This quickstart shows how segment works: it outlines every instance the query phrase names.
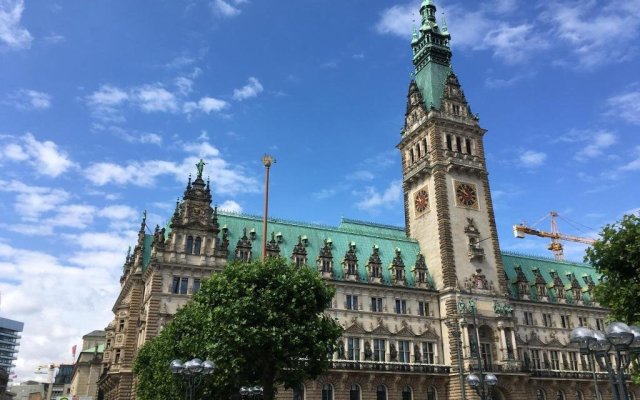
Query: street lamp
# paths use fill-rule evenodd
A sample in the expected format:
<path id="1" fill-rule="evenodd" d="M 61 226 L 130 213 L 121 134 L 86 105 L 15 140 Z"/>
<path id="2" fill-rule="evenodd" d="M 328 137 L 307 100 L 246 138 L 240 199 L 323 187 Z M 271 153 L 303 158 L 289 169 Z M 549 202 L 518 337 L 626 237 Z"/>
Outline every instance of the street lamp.
<path id="1" fill-rule="evenodd" d="M 624 372 L 628 367 L 640 354 L 640 326 L 628 326 L 621 322 L 613 322 L 607 326 L 605 332 L 592 330 L 585 327 L 579 327 L 572 330 L 570 334 L 570 342 L 579 345 L 581 354 L 594 358 L 600 367 L 607 372 L 611 387 L 612 395 L 615 400 L 629 400 L 629 394 L 625 383 Z M 611 356 L 615 358 L 615 363 L 612 362 Z"/>
<path id="2" fill-rule="evenodd" d="M 476 339 L 476 345 L 474 349 L 478 364 L 478 374 L 474 373 L 469 374 L 466 379 L 468 385 L 475 390 L 475 391 L 482 400 L 491 400 L 494 387 L 497 385 L 498 379 L 493 373 L 483 373 L 481 356 L 480 351 L 480 347 L 479 332 L 476 317 L 476 301 L 470 298 L 466 304 L 462 299 L 458 302 L 458 308 L 461 313 L 471 313 Z M 461 321 L 461 327 L 463 328 L 467 327 L 466 319 Z"/>
<path id="3" fill-rule="evenodd" d="M 213 362 L 207 360 L 203 362 L 199 358 L 195 358 L 184 363 L 178 359 L 171 361 L 170 368 L 173 374 L 184 379 L 187 385 L 185 393 L 185 399 L 189 400 L 193 400 L 194 392 L 200 386 L 203 377 L 214 373 L 215 365 Z"/>
<path id="4" fill-rule="evenodd" d="M 240 394 L 243 399 L 258 399 L 262 397 L 263 393 L 263 387 L 261 386 L 254 386 L 250 387 L 244 386 L 240 388 Z"/>

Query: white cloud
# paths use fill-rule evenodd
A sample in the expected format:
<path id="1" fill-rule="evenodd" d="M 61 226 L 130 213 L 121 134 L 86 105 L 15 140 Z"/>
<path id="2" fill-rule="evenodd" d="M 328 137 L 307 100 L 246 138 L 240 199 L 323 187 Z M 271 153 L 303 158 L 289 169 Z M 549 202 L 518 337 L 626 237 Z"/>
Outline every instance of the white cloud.
<path id="1" fill-rule="evenodd" d="M 134 99 L 138 104 L 141 110 L 145 112 L 175 112 L 178 108 L 177 100 L 174 94 L 165 89 L 159 85 L 144 85 L 144 86 L 137 88 L 133 91 Z"/>
<path id="2" fill-rule="evenodd" d="M 374 187 L 367 187 L 364 192 L 357 193 L 355 194 L 362 198 L 356 205 L 360 209 L 372 212 L 379 211 L 380 208 L 387 208 L 395 206 L 401 203 L 402 199 L 402 185 L 400 181 L 396 180 L 391 183 L 382 193 L 378 192 Z"/>
<path id="3" fill-rule="evenodd" d="M 54 177 L 56 177 L 65 172 L 74 165 L 67 153 L 59 149 L 56 143 L 49 141 L 39 141 L 30 133 L 18 138 L 11 136 L 5 136 L 4 138 L 12 141 L 0 148 L 0 160 L 5 159 L 12 161 L 25 161 L 33 167 L 38 174 Z"/>
<path id="4" fill-rule="evenodd" d="M 636 158 L 631 161 L 620 167 L 620 170 L 625 171 L 640 171 L 640 146 L 636 146 L 635 151 L 635 156 Z"/>
<path id="5" fill-rule="evenodd" d="M 218 208 L 225 211 L 237 213 L 241 213 L 243 209 L 242 208 L 239 203 L 236 202 L 232 200 L 228 200 L 224 202 L 218 207 Z"/>
<path id="6" fill-rule="evenodd" d="M 238 6 L 247 2 L 246 0 L 213 0 L 210 4 L 213 11 L 215 15 L 221 16 L 226 18 L 238 16 L 242 12 Z"/>
<path id="7" fill-rule="evenodd" d="M 612 133 L 605 131 L 599 131 L 587 137 L 588 144 L 576 153 L 574 157 L 577 160 L 582 161 L 601 156 L 604 150 L 608 148 L 617 142 L 617 137 Z"/>
<path id="8" fill-rule="evenodd" d="M 575 58 L 579 67 L 589 69 L 605 64 L 628 60 L 634 53 L 640 26 L 640 0 L 611 0 L 607 2 L 585 1 L 580 2 L 570 1 L 555 1 L 546 3 L 546 11 L 541 17 L 551 25 L 555 36 L 570 46 L 572 54 Z"/>
<path id="9" fill-rule="evenodd" d="M 368 181 L 373 180 L 375 176 L 372 172 L 365 170 L 359 170 L 347 176 L 347 180 L 362 181 Z"/>
<path id="10" fill-rule="evenodd" d="M 8 97 L 10 103 L 18 109 L 21 110 L 41 110 L 50 108 L 51 104 L 51 97 L 49 94 L 29 89 L 19 89 Z"/>
<path id="11" fill-rule="evenodd" d="M 548 47 L 547 42 L 537 34 L 536 29 L 534 25 L 526 23 L 518 25 L 510 25 L 502 23 L 497 27 L 488 31 L 484 37 L 482 43 L 478 48 L 491 48 L 494 56 L 500 58 L 507 64 L 516 64 L 521 63 L 529 59 L 531 55 L 537 51 Z"/>
<path id="12" fill-rule="evenodd" d="M 393 34 L 405 38 L 409 38 L 411 34 L 412 24 L 412 19 L 416 19 L 418 7 L 416 4 L 410 3 L 412 4 L 400 5 L 395 5 L 386 9 L 381 13 L 380 18 L 375 28 L 378 33 L 385 34 Z"/>
<path id="13" fill-rule="evenodd" d="M 234 89 L 233 98 L 236 100 L 240 101 L 251 98 L 256 97 L 263 91 L 263 86 L 256 77 L 250 77 L 246 85 L 239 89 Z"/>
<path id="14" fill-rule="evenodd" d="M 89 103 L 94 104 L 100 106 L 116 106 L 121 104 L 129 99 L 129 95 L 121 89 L 113 86 L 107 85 L 102 85 L 99 90 L 95 92 L 88 96 Z"/>
<path id="15" fill-rule="evenodd" d="M 49 218 L 41 222 L 46 226 L 48 225 L 54 227 L 63 227 L 80 229 L 84 229 L 90 225 L 93 221 L 93 217 L 96 211 L 96 208 L 92 206 L 83 204 L 72 204 L 68 205 L 64 205 L 56 208 L 56 214 L 50 218 Z"/>
<path id="16" fill-rule="evenodd" d="M 24 0 L 2 0 L 0 3 L 0 42 L 5 49 L 14 50 L 20 50 L 30 48 L 33 39 L 28 30 L 21 25 L 21 21 L 24 10 Z"/>
<path id="17" fill-rule="evenodd" d="M 184 145 L 184 149 L 188 154 L 180 164 L 173 161 L 158 160 L 134 161 L 123 164 L 104 162 L 92 163 L 85 171 L 85 177 L 95 185 L 100 186 L 113 184 L 118 185 L 132 185 L 149 187 L 155 185 L 157 177 L 167 175 L 172 176 L 182 184 L 189 173 L 193 173 L 196 164 L 202 157 L 207 164 L 205 168 L 205 175 L 211 176 L 211 183 L 218 194 L 252 193 L 258 191 L 260 186 L 255 178 L 247 174 L 242 167 L 230 164 L 223 159 L 219 150 L 207 142 Z"/>
<path id="18" fill-rule="evenodd" d="M 223 110 L 229 107 L 229 105 L 226 101 L 209 97 L 203 97 L 197 102 L 186 102 L 183 107 L 185 113 L 190 113 L 196 111 L 200 111 L 209 114 L 212 112 L 218 112 Z"/>
<path id="19" fill-rule="evenodd" d="M 64 190 L 52 188 L 33 186 L 28 185 L 22 182 L 13 180 L 9 182 L 0 180 L 0 191 L 16 193 L 16 200 L 14 204 L 14 208 L 20 217 L 29 221 L 34 221 L 38 219 L 41 214 L 54 210 L 59 206 L 66 202 L 70 199 L 70 194 Z"/>
<path id="20" fill-rule="evenodd" d="M 520 164 L 526 167 L 538 167 L 544 164 L 544 160 L 545 161 L 547 157 L 546 153 L 529 150 L 520 153 L 519 160 Z"/>
<path id="21" fill-rule="evenodd" d="M 608 98 L 606 104 L 608 108 L 606 114 L 606 115 L 622 119 L 631 124 L 640 125 L 640 90 L 633 91 L 629 91 L 625 93 Z"/>
<path id="22" fill-rule="evenodd" d="M 64 36 L 56 33 L 50 33 L 50 34 L 44 37 L 43 39 L 47 42 L 51 44 L 58 44 L 63 42 L 67 39 Z"/>
<path id="23" fill-rule="evenodd" d="M 111 205 L 113 206 L 108 206 L 98 211 L 97 215 L 106 218 L 114 220 L 134 220 L 138 216 L 138 212 L 134 209 L 126 205 Z"/>

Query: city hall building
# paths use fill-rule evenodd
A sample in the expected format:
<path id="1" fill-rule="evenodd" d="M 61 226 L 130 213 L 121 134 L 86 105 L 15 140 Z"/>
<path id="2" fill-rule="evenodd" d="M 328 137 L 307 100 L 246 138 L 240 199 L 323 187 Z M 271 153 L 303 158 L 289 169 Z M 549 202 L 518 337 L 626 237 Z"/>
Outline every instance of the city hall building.
<path id="1" fill-rule="evenodd" d="M 203 180 L 201 165 L 193 182 L 190 178 L 168 226 L 147 235 L 143 218 L 135 248 L 126 258 L 118 297 L 113 307 L 114 319 L 106 329 L 104 369 L 98 385 L 106 400 L 127 400 L 135 398 L 135 377 L 131 370 L 138 348 L 154 337 L 209 276 L 224 269 L 226 262 L 261 258 L 262 235 L 267 235 L 267 256 L 284 256 L 298 265 L 316 269 L 337 292 L 328 311 L 345 329 L 328 373 L 294 391 L 279 391 L 278 398 L 303 400 L 431 400 L 479 398 L 463 380 L 480 365 L 497 376 L 494 399 L 577 400 L 594 399 L 597 389 L 603 399 L 612 398 L 607 376 L 589 362 L 569 340 L 570 330 L 581 325 L 603 330 L 607 312 L 594 301 L 594 288 L 600 276 L 588 265 L 502 252 L 498 241 L 483 142 L 485 131 L 471 110 L 451 65 L 450 35 L 445 26 L 439 26 L 435 18 L 436 8 L 430 0 L 424 0 L 420 9 L 422 21 L 411 42 L 415 72 L 408 89 L 404 127 L 397 147 L 402 161 L 405 219 L 403 228 L 345 219 L 334 226 L 270 219 L 267 232 L 262 231 L 261 217 L 221 212 L 212 207 L 211 185 Z M 632 398 L 640 398 L 640 388 L 631 385 Z"/>

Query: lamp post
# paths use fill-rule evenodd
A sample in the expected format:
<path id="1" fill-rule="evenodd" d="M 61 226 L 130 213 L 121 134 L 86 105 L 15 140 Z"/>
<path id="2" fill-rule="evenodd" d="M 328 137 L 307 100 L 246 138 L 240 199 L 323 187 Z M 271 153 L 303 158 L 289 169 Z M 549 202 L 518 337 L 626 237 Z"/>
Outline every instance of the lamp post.
<path id="1" fill-rule="evenodd" d="M 264 203 L 263 226 L 262 251 L 262 262 L 264 263 L 266 259 L 267 228 L 268 210 L 269 188 L 269 176 L 270 168 L 275 161 L 269 154 L 265 154 L 262 159 L 263 164 L 265 167 L 265 182 Z"/>
<path id="2" fill-rule="evenodd" d="M 592 330 L 586 327 L 579 327 L 572 330 L 570 334 L 570 341 L 579 345 L 581 354 L 595 359 L 602 370 L 607 372 L 611 387 L 612 395 L 615 400 L 629 400 L 629 396 L 625 381 L 624 372 L 628 367 L 640 354 L 640 326 L 628 326 L 621 322 L 613 322 L 607 326 L 605 332 Z M 614 363 L 611 356 L 614 358 Z"/>
<path id="3" fill-rule="evenodd" d="M 263 392 L 263 387 L 261 386 L 252 386 L 250 387 L 244 386 L 240 388 L 240 394 L 243 399 L 258 399 L 262 398 Z"/>
<path id="4" fill-rule="evenodd" d="M 466 377 L 466 381 L 469 386 L 473 388 L 478 395 L 483 400 L 491 400 L 494 387 L 497 385 L 498 380 L 495 374 L 483 372 L 480 348 L 479 332 L 477 324 L 476 313 L 476 302 L 474 299 L 470 299 L 465 303 L 463 299 L 458 302 L 458 308 L 461 313 L 465 314 L 470 313 L 472 316 L 473 323 L 476 339 L 476 345 L 474 350 L 478 365 L 477 364 L 478 373 L 471 373 Z M 463 319 L 460 326 L 464 329 L 467 325 L 466 320 Z"/>
<path id="5" fill-rule="evenodd" d="M 185 399 L 189 400 L 193 400 L 195 390 L 199 387 L 202 382 L 202 377 L 213 374 L 215 368 L 215 364 L 208 360 L 204 362 L 197 358 L 194 359 L 187 361 L 183 364 L 181 360 L 177 359 L 171 361 L 170 368 L 173 374 L 184 379 L 187 385 L 185 392 Z"/>

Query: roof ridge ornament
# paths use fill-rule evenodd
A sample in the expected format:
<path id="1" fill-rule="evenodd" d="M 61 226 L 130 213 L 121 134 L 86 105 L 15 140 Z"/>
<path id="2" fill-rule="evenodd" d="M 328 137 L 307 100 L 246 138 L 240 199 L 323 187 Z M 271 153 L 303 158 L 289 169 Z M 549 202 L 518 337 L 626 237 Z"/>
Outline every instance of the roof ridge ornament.
<path id="1" fill-rule="evenodd" d="M 202 178 L 202 175 L 204 167 L 207 164 L 202 160 L 204 159 L 200 159 L 200 160 L 197 164 L 196 162 L 197 172 L 197 178 Z"/>

